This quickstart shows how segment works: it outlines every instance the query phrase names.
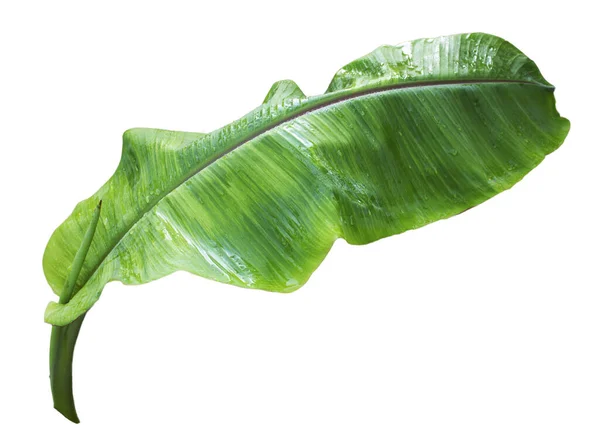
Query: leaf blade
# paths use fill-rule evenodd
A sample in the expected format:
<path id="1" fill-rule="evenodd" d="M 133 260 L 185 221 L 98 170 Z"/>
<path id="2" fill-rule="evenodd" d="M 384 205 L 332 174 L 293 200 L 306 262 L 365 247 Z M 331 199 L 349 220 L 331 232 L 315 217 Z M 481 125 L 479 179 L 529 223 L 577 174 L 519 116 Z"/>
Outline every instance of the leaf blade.
<path id="1" fill-rule="evenodd" d="M 130 192 L 132 197 L 122 208 L 106 212 L 108 224 L 125 224 L 112 239 L 105 227 L 94 251 L 94 258 L 79 282 L 81 289 L 66 306 L 50 304 L 45 319 L 54 324 L 67 324 L 92 306 L 107 281 L 118 279 L 129 285 L 145 282 L 181 269 L 231 284 L 287 292 L 302 285 L 326 254 L 334 240 L 341 235 L 353 243 L 365 243 L 456 214 L 511 186 L 561 143 L 568 130 L 568 122 L 555 112 L 551 86 L 544 81 L 534 63 L 500 39 L 496 44 L 508 50 L 492 79 L 465 80 L 459 67 L 458 79 L 450 83 L 440 72 L 439 80 L 406 78 L 396 62 L 383 73 L 376 69 L 369 82 L 348 81 L 348 67 L 340 76 L 351 86 L 333 85 L 334 91 L 317 97 L 269 102 L 233 124 L 207 135 L 196 136 L 183 133 L 149 130 L 131 132 L 119 170 L 97 195 L 112 203 L 108 194 Z M 435 188 L 426 182 L 435 178 L 430 172 L 442 171 L 451 185 L 474 184 L 473 197 L 454 203 L 447 184 Z M 472 146 L 458 151 L 456 143 L 484 143 L 493 147 L 500 131 L 508 147 L 498 155 Z M 60 238 L 70 243 L 76 228 L 85 223 L 75 211 Z M 490 186 L 477 167 L 495 165 L 495 184 Z M 419 172 L 403 180 L 399 168 L 410 174 L 413 167 L 407 161 L 421 164 Z M 141 207 L 137 202 L 142 196 L 157 189 L 160 193 Z M 477 60 L 478 52 L 457 44 L 458 50 Z M 515 144 L 537 142 L 529 155 Z M 510 168 L 512 155 L 522 157 L 520 169 Z M 52 257 L 62 247 L 59 243 L 46 249 Z M 464 122 L 461 134 L 447 128 Z M 422 141 L 437 144 L 423 153 Z M 153 184 L 149 179 L 157 172 L 162 183 Z M 63 254 L 48 268 L 59 269 Z M 361 62 L 366 71 L 373 71 L 372 62 Z M 132 248 L 152 252 L 132 256 Z M 422 214 L 433 203 L 438 211 Z M 496 118 L 502 126 L 496 130 L 492 123 Z M 523 123 L 520 137 L 515 121 Z M 433 56 L 426 50 L 422 50 L 424 59 Z M 248 176 L 246 167 L 252 167 L 254 175 Z M 433 199 L 420 196 L 428 190 Z M 404 46 L 395 53 L 403 58 Z M 389 70 L 398 83 L 391 84 Z M 466 35 L 456 35 L 457 40 L 465 41 Z M 439 37 L 438 46 L 447 43 Z M 460 170 L 469 167 L 468 176 Z M 536 120 L 524 124 L 523 118 Z M 130 239 L 131 249 L 123 239 Z M 168 138 L 175 138 L 176 146 Z"/>

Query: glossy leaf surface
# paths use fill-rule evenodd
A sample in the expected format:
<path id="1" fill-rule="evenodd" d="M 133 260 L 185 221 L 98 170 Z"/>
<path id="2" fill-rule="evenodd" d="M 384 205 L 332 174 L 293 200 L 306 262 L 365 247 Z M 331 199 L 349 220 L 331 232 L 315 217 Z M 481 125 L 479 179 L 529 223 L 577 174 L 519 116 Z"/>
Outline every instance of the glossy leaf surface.
<path id="1" fill-rule="evenodd" d="M 122 159 L 114 175 L 95 195 L 77 205 L 71 216 L 53 233 L 44 256 L 44 272 L 55 293 L 59 295 L 98 201 L 103 200 L 102 214 L 71 300 L 65 304 L 50 303 L 46 312 L 46 322 L 65 326 L 86 312 L 98 299 L 106 283 L 115 279 L 127 284 L 141 284 L 182 269 L 210 279 L 249 288 L 289 292 L 302 286 L 326 255 L 335 240 L 341 237 L 353 244 L 364 244 L 455 215 L 511 187 L 563 142 L 570 124 L 556 112 L 552 86 L 543 78 L 535 64 L 511 44 L 493 35 L 465 34 L 409 42 L 396 46 L 384 46 L 344 67 L 335 76 L 325 94 L 308 98 L 291 80 L 275 83 L 262 105 L 239 120 L 209 134 L 146 129 L 132 129 L 124 133 Z"/>

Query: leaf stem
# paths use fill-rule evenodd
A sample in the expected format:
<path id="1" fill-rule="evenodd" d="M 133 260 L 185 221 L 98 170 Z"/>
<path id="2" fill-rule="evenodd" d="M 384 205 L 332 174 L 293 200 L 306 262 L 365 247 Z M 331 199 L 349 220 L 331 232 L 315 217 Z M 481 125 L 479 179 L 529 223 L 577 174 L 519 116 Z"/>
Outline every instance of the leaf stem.
<path id="1" fill-rule="evenodd" d="M 72 364 L 75 345 L 85 314 L 66 326 L 52 326 L 50 349 L 50 378 L 54 407 L 69 420 L 75 423 L 80 423 L 75 408 L 72 386 Z M 70 271 L 59 299 L 59 303 L 64 304 L 69 302 L 72 298 L 77 279 L 80 273 L 94 236 L 99 219 L 102 201 L 100 201 L 94 211 L 90 223 L 72 263 Z"/>
<path id="2" fill-rule="evenodd" d="M 50 378 L 54 407 L 58 411 L 71 421 L 75 423 L 79 423 L 79 419 L 75 408 L 72 385 L 72 368 L 73 356 L 75 345 L 85 314 L 83 314 L 73 322 L 65 326 L 52 326 L 50 349 Z"/>

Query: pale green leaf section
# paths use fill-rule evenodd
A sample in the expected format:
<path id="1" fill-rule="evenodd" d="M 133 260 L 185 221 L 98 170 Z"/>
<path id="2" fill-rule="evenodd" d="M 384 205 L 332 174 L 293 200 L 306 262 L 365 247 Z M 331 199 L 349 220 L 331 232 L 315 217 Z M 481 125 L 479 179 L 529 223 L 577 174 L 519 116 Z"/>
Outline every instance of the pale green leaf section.
<path id="1" fill-rule="evenodd" d="M 307 97 L 301 90 L 295 82 L 290 80 L 283 80 L 277 82 L 273 85 L 265 98 L 263 104 L 270 104 L 275 105 L 280 104 L 289 99 L 302 99 Z"/>
<path id="2" fill-rule="evenodd" d="M 338 71 L 329 86 L 327 92 L 336 92 L 344 89 L 373 88 L 396 84 L 400 82 L 404 84 L 433 81 L 456 80 L 480 80 L 484 79 L 522 81 L 546 85 L 550 85 L 542 76 L 535 63 L 507 41 L 492 35 L 481 33 L 474 33 L 415 40 L 395 46 L 382 46 L 371 53 L 350 63 Z"/>
<path id="3" fill-rule="evenodd" d="M 93 306 L 106 283 L 116 279 L 126 284 L 140 284 L 180 270 L 237 286 L 283 292 L 293 291 L 303 285 L 328 252 L 335 239 L 342 237 L 352 244 L 363 244 L 455 215 L 512 186 L 563 142 L 570 124 L 556 112 L 552 87 L 544 80 L 534 63 L 507 41 L 491 35 L 471 34 L 419 40 L 395 46 L 385 46 L 339 70 L 325 94 L 307 98 L 291 80 L 276 83 L 261 106 L 234 122 L 207 135 L 150 129 L 133 129 L 124 134 L 122 159 L 114 175 L 96 194 L 81 203 L 51 237 L 44 256 L 44 270 L 50 286 L 59 294 L 97 202 L 103 200 L 102 216 L 76 286 L 77 292 L 68 304 L 49 303 L 45 317 L 52 324 L 65 326 Z"/>

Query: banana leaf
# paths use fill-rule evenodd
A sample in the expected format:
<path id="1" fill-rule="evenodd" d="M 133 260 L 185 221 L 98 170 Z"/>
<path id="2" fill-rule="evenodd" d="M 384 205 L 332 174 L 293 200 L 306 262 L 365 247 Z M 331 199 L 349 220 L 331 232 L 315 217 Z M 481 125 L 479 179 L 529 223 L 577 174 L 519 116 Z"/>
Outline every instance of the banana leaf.
<path id="1" fill-rule="evenodd" d="M 56 408 L 71 420 L 78 421 L 71 392 L 71 365 L 74 346 L 84 315 L 99 298 L 106 283 L 117 280 L 125 284 L 141 284 L 180 270 L 236 286 L 288 293 L 302 286 L 327 254 L 336 239 L 341 238 L 352 244 L 364 244 L 456 215 L 511 187 L 563 143 L 570 123 L 556 112 L 552 85 L 543 78 L 535 63 L 507 41 L 492 35 L 478 33 L 417 40 L 393 46 L 384 46 L 338 70 L 324 95 L 307 97 L 292 80 L 275 83 L 260 106 L 239 120 L 208 134 L 150 129 L 132 129 L 124 132 L 121 161 L 112 177 L 91 197 L 79 203 L 49 240 L 42 263 L 48 283 L 62 300 L 48 304 L 44 320 L 53 325 L 51 380 Z"/>

